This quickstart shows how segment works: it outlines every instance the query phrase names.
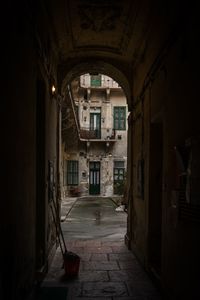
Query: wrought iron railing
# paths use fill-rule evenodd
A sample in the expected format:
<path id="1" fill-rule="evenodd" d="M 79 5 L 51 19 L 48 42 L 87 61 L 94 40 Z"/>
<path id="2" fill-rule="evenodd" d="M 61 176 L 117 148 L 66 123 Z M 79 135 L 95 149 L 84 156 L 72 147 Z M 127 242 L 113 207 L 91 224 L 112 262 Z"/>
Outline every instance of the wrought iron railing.
<path id="1" fill-rule="evenodd" d="M 88 139 L 86 140 L 95 139 L 107 140 L 111 140 L 115 139 L 115 130 L 113 129 L 107 129 L 103 128 L 99 129 L 93 129 L 82 127 L 80 129 L 80 138 L 83 139 Z"/>

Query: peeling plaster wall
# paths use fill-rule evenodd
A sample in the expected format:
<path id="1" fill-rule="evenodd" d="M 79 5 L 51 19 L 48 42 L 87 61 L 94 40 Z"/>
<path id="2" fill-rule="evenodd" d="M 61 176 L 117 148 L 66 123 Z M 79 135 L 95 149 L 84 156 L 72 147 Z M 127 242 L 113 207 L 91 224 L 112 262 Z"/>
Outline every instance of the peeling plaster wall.
<path id="1" fill-rule="evenodd" d="M 126 121 L 126 130 L 116 130 L 115 142 L 109 141 L 108 137 L 111 137 L 113 126 L 113 112 L 114 106 L 126 106 L 126 119 L 128 116 L 126 98 L 121 89 L 110 89 L 109 97 L 109 101 L 107 101 L 106 89 L 102 90 L 94 89 L 90 91 L 89 101 L 84 99 L 84 89 L 80 89 L 78 94 L 74 93 L 74 98 L 77 103 L 79 120 L 81 128 L 90 129 L 90 113 L 101 112 L 101 139 L 105 141 L 90 141 L 89 146 L 87 146 L 87 141 L 81 141 L 75 151 L 76 155 L 74 157 L 68 146 L 68 141 L 66 138 L 66 147 L 67 151 L 62 155 L 64 159 L 72 160 L 73 158 L 79 161 L 79 187 L 81 191 L 81 195 L 89 195 L 89 162 L 94 161 L 100 161 L 100 195 L 105 196 L 113 196 L 113 176 L 114 160 L 123 160 L 126 168 L 127 152 L 127 134 L 128 124 Z M 63 195 L 70 195 L 69 191 L 70 187 L 64 186 L 63 189 Z M 109 146 L 105 145 L 107 140 L 109 142 Z"/>

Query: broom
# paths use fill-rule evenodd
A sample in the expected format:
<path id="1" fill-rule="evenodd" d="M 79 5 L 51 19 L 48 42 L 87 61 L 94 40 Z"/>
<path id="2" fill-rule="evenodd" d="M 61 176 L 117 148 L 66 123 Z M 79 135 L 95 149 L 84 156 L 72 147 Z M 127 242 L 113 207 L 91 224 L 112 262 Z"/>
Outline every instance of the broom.
<path id="1" fill-rule="evenodd" d="M 66 246 L 62 230 L 59 218 L 59 216 L 54 200 L 52 200 L 54 208 L 54 210 L 51 204 L 50 205 L 52 213 L 53 219 L 55 226 L 56 230 L 56 234 L 58 237 L 58 239 L 59 243 L 63 258 L 63 262 L 66 276 L 69 277 L 74 277 L 78 275 L 80 261 L 80 257 L 76 254 L 70 251 L 68 251 Z M 57 219 L 57 223 L 55 215 L 56 213 Z M 62 238 L 62 242 L 61 244 L 61 240 Z M 55 214 L 54 213 L 55 210 Z M 61 239 L 60 237 L 61 235 Z"/>

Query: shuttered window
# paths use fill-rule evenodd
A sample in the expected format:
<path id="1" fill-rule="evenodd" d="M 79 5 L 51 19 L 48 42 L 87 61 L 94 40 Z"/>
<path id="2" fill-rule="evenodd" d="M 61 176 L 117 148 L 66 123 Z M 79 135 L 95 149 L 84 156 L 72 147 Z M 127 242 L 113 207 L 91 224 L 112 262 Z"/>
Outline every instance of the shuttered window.
<path id="1" fill-rule="evenodd" d="M 91 75 L 91 86 L 96 87 L 97 87 L 101 86 L 101 75 Z"/>
<path id="2" fill-rule="evenodd" d="M 114 129 L 117 130 L 126 130 L 126 107 L 114 107 Z"/>
<path id="3" fill-rule="evenodd" d="M 114 182 L 116 182 L 123 181 L 124 179 L 124 174 L 125 170 L 124 165 L 124 161 L 115 161 L 114 164 Z"/>
<path id="4" fill-rule="evenodd" d="M 78 161 L 72 160 L 68 160 L 67 163 L 67 185 L 78 185 Z"/>

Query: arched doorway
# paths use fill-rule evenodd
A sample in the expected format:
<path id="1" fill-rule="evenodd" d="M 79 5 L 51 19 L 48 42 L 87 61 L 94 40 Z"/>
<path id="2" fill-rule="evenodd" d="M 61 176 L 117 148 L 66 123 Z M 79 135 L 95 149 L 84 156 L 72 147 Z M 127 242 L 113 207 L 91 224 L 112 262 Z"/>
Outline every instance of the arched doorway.
<path id="1" fill-rule="evenodd" d="M 113 156 L 111 151 L 114 143 L 120 142 L 122 145 L 124 142 L 123 131 L 128 129 L 128 124 L 127 120 L 128 114 L 128 109 L 120 101 L 113 104 L 106 100 L 110 95 L 109 87 L 105 88 L 105 105 L 110 113 L 110 125 L 106 125 L 105 120 L 105 112 L 103 106 L 92 100 L 91 87 L 89 91 L 79 86 L 81 77 L 85 76 L 97 80 L 98 74 L 103 74 L 103 80 L 111 80 L 117 84 L 116 89 L 123 90 L 124 94 L 125 103 L 130 106 L 130 85 L 125 75 L 115 67 L 106 63 L 97 61 L 95 62 L 79 64 L 70 71 L 67 74 L 60 85 L 61 93 L 64 101 L 68 98 L 68 104 L 73 106 L 70 98 L 74 98 L 72 90 L 76 91 L 82 89 L 79 96 L 75 96 L 77 104 L 72 109 L 76 118 L 78 116 L 82 120 L 73 120 L 77 128 L 78 134 L 74 135 L 76 140 L 72 147 L 76 144 L 77 139 L 81 139 L 79 145 L 81 143 L 86 145 L 77 152 L 81 155 L 74 155 L 74 151 L 66 151 L 63 174 L 67 179 L 66 184 L 68 179 L 72 185 L 77 185 L 77 180 L 72 178 L 77 176 L 76 174 L 81 164 L 80 161 L 86 160 L 85 166 L 87 166 L 79 172 L 79 176 L 88 183 L 87 187 L 90 195 L 94 194 L 106 196 L 125 192 L 119 192 L 120 188 L 125 181 L 127 161 L 131 158 L 126 158 L 115 155 Z M 91 134 L 92 129 L 91 124 L 97 126 L 97 120 L 100 120 L 101 134 L 92 139 L 88 138 L 86 130 L 82 124 L 87 124 Z M 92 158 L 90 156 L 92 145 L 99 143 L 104 146 L 105 158 L 102 154 Z M 103 171 L 107 168 L 112 170 L 111 180 L 112 188 L 107 187 L 105 181 L 107 176 L 109 179 L 109 172 Z M 69 112 L 68 118 L 66 114 L 64 118 L 69 120 L 70 109 L 66 105 L 65 109 Z M 115 136 L 108 136 L 111 128 L 112 134 L 115 130 Z M 70 169 L 74 174 L 67 174 L 66 169 Z M 126 140 L 126 152 L 127 150 L 127 142 L 128 134 Z M 72 187 L 73 194 L 76 188 Z M 66 145 L 61 148 L 66 150 Z M 126 202 L 128 195 L 126 191 Z M 103 132 L 106 131 L 107 137 Z M 109 129 L 108 126 L 114 126 Z M 100 89 L 98 81 L 98 89 Z M 84 81 L 86 83 L 87 77 Z M 112 79 L 110 76 L 113 74 Z M 77 115 L 77 109 L 79 110 Z"/>

